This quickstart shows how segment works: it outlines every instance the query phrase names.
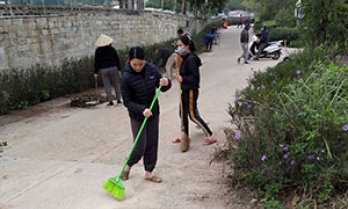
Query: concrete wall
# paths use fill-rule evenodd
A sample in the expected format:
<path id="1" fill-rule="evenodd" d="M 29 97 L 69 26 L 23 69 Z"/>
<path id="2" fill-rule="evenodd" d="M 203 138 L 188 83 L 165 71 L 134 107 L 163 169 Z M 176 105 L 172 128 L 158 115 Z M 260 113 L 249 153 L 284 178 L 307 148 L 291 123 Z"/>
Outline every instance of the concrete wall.
<path id="1" fill-rule="evenodd" d="M 15 68 L 25 68 L 37 64 L 48 66 L 60 65 L 63 59 L 76 58 L 93 55 L 95 50 L 94 43 L 97 37 L 102 33 L 109 35 L 117 42 L 112 45 L 119 49 L 136 45 L 149 45 L 167 40 L 176 37 L 176 32 L 179 27 L 183 27 L 190 32 L 194 32 L 196 26 L 198 31 L 205 27 L 205 22 L 197 22 L 190 20 L 183 16 L 174 14 L 149 11 L 138 11 L 82 8 L 74 9 L 66 8 L 18 7 L 14 8 L 4 7 L 0 7 L 0 69 Z"/>

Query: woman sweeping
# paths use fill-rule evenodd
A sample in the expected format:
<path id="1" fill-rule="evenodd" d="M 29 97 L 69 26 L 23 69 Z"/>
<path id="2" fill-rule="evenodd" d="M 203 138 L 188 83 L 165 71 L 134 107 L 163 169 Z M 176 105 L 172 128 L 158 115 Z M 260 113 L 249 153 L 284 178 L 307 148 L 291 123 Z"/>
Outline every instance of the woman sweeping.
<path id="1" fill-rule="evenodd" d="M 161 91 L 166 92 L 171 86 L 171 81 L 166 78 L 162 78 L 161 74 L 156 66 L 145 61 L 145 53 L 143 49 L 139 47 L 132 47 L 129 52 L 129 65 L 126 66 L 124 70 L 121 86 L 123 101 L 129 112 L 131 128 L 133 136 L 135 139 L 145 117 L 149 117 L 149 118 L 143 131 L 126 166 L 122 175 L 122 180 L 128 180 L 130 172 L 132 166 L 139 162 L 140 159 L 143 158 L 145 173 L 145 179 L 154 182 L 160 182 L 163 180 L 152 173 L 156 165 L 158 153 L 159 121 L 159 104 L 157 100 L 154 104 L 152 111 L 149 108 L 158 87 L 162 86 Z"/>
<path id="2" fill-rule="evenodd" d="M 181 145 L 180 148 L 183 153 L 189 150 L 190 139 L 189 138 L 189 124 L 188 117 L 202 129 L 206 137 L 202 145 L 209 145 L 213 144 L 217 141 L 212 135 L 213 133 L 205 122 L 200 116 L 197 107 L 197 101 L 199 93 L 200 81 L 200 75 L 199 68 L 202 64 L 201 60 L 195 53 L 195 47 L 193 42 L 186 36 L 181 36 L 177 42 L 178 47 L 177 51 L 183 59 L 180 68 L 180 72 L 177 76 L 177 80 L 181 85 L 181 108 L 180 108 L 182 124 L 182 128 L 185 136 L 180 139 L 176 139 L 175 141 L 180 141 Z"/>

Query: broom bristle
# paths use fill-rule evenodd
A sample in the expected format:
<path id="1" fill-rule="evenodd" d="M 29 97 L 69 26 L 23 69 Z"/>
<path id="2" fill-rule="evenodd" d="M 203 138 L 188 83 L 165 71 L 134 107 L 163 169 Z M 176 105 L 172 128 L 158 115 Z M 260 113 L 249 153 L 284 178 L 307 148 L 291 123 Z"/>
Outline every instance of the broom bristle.
<path id="1" fill-rule="evenodd" d="M 123 181 L 118 181 L 114 178 L 111 178 L 104 182 L 104 184 L 102 186 L 105 190 L 109 192 L 111 195 L 120 200 L 123 200 L 124 198 L 124 190 L 125 188 L 122 182 Z"/>

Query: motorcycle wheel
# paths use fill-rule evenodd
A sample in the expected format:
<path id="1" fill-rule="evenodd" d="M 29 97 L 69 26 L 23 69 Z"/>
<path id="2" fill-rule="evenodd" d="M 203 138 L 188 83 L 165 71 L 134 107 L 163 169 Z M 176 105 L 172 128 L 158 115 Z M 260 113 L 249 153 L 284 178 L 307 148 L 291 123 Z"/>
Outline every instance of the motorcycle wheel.
<path id="1" fill-rule="evenodd" d="M 279 59 L 281 55 L 281 53 L 282 52 L 278 51 L 276 53 L 275 51 L 273 58 L 271 59 L 275 60 Z"/>

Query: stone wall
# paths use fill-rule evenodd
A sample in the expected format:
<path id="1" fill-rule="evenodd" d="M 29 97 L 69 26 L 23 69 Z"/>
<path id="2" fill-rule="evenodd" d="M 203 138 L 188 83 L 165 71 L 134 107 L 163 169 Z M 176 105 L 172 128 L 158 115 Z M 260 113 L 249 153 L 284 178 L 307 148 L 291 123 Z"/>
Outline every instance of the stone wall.
<path id="1" fill-rule="evenodd" d="M 195 27 L 199 32 L 204 26 L 206 22 L 196 22 L 180 15 L 150 11 L 139 11 L 83 8 L 73 9 L 67 8 L 17 7 L 13 8 L 5 7 L 0 7 L 0 69 L 15 68 L 26 68 L 36 64 L 40 64 L 46 66 L 56 66 L 61 64 L 64 59 L 76 58 L 93 55 L 95 50 L 94 43 L 97 37 L 102 33 L 109 35 L 116 41 L 113 45 L 118 49 L 122 49 L 136 45 L 149 45 L 169 40 L 170 39 L 176 37 L 176 32 L 179 27 L 183 27 L 190 32 L 195 31 Z"/>

